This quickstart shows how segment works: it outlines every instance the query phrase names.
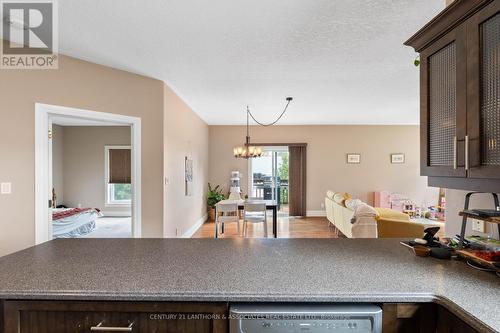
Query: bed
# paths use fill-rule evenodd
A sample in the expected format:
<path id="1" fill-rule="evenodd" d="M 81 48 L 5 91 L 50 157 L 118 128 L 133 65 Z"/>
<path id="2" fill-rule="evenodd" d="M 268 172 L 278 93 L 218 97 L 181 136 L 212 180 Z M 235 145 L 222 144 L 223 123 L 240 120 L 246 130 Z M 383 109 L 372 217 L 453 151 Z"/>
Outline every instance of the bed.
<path id="1" fill-rule="evenodd" d="M 90 208 L 55 208 L 52 213 L 53 238 L 73 238 L 85 235 L 93 231 L 96 226 L 96 220 L 102 215 L 98 209 Z"/>

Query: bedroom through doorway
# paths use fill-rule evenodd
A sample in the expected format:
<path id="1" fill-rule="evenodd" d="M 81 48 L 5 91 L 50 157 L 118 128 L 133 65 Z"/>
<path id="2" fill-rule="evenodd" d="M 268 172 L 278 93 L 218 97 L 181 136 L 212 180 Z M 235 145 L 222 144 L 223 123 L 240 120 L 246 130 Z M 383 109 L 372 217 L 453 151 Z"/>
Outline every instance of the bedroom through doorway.
<path id="1" fill-rule="evenodd" d="M 125 238 L 140 237 L 139 221 L 133 221 L 138 216 L 135 204 L 137 200 L 134 190 L 137 186 L 137 161 L 134 160 L 138 154 L 133 149 L 137 139 L 134 135 L 134 125 L 125 121 L 98 118 L 105 113 L 81 110 L 82 112 L 95 117 L 85 117 L 68 114 L 63 107 L 53 114 L 53 107 L 49 107 L 51 112 L 47 113 L 47 128 L 49 133 L 47 143 L 47 167 L 46 182 L 49 193 L 49 208 L 47 212 L 47 221 L 40 219 L 36 222 L 38 237 L 46 229 L 47 240 L 59 238 Z M 37 184 L 44 183 L 37 176 Z M 45 241 L 40 236 L 37 240 Z"/>
<path id="2" fill-rule="evenodd" d="M 131 131 L 130 126 L 111 125 L 107 123 L 92 122 L 56 117 L 52 120 L 52 209 L 52 238 L 77 238 L 81 237 L 100 238 L 128 238 L 132 237 L 131 214 L 131 200 L 132 196 L 131 183 Z"/>

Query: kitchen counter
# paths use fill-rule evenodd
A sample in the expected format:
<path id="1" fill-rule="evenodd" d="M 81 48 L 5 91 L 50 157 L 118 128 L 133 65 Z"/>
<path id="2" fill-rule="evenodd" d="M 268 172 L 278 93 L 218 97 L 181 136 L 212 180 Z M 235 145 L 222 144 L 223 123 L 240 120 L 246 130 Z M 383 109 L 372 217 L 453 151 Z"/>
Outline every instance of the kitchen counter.
<path id="1" fill-rule="evenodd" d="M 59 239 L 0 258 L 0 299 L 76 300 L 187 301 L 342 302 L 434 302 L 442 305 L 481 331 L 500 331 L 500 278 L 493 274 L 474 270 L 462 262 L 417 257 L 394 239 L 153 239 Z"/>

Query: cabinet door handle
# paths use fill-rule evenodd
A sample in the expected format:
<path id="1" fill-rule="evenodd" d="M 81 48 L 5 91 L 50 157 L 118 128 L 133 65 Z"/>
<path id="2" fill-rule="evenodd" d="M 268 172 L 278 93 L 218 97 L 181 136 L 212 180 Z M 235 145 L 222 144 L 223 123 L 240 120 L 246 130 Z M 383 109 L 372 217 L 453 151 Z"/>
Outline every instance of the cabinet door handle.
<path id="1" fill-rule="evenodd" d="M 453 168 L 456 169 L 457 169 L 457 136 L 454 136 L 453 147 Z"/>
<path id="2" fill-rule="evenodd" d="M 97 325 L 90 328 L 91 331 L 111 332 L 132 332 L 132 327 L 134 323 L 133 322 L 131 323 L 126 327 L 111 327 L 103 326 L 103 322 L 102 322 Z"/>
<path id="3" fill-rule="evenodd" d="M 465 169 L 468 170 L 469 170 L 469 137 L 467 134 L 465 137 Z"/>

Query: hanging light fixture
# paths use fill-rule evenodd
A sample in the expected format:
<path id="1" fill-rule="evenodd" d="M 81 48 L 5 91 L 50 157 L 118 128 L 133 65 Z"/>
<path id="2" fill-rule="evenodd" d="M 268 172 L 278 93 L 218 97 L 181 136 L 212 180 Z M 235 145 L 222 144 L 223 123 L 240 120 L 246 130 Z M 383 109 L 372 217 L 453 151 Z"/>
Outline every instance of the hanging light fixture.
<path id="1" fill-rule="evenodd" d="M 243 158 L 248 159 L 252 158 L 261 157 L 263 153 L 261 147 L 251 145 L 251 141 L 249 131 L 249 119 L 250 117 L 258 124 L 262 126 L 271 126 L 277 123 L 282 117 L 286 111 L 290 103 L 293 99 L 291 96 L 286 98 L 287 103 L 283 111 L 277 119 L 271 123 L 265 124 L 258 121 L 255 118 L 251 113 L 249 107 L 247 106 L 246 140 L 244 145 L 233 148 L 234 157 L 239 158 Z"/>

